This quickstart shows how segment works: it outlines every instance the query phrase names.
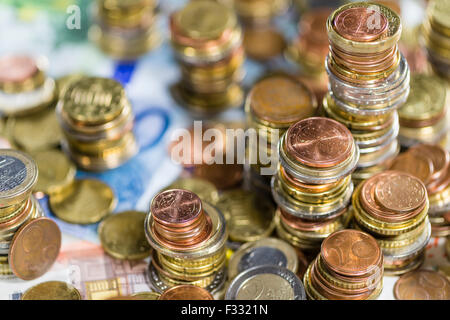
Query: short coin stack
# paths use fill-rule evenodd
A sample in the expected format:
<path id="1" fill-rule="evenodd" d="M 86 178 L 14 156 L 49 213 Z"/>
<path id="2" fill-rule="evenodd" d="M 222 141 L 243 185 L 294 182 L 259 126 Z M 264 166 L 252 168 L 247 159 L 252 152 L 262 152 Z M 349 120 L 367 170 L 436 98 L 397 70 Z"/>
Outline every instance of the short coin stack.
<path id="1" fill-rule="evenodd" d="M 320 253 L 316 259 L 311 263 L 306 272 L 303 280 L 308 298 L 314 300 L 374 300 L 380 295 L 383 284 L 383 255 L 378 244 L 374 238 L 368 234 L 360 231 L 347 229 L 336 232 L 331 235 L 323 242 Z"/>
<path id="2" fill-rule="evenodd" d="M 296 247 L 305 250 L 317 252 L 323 240 L 333 232 L 347 227 L 350 217 L 347 207 L 350 201 L 353 190 L 353 184 L 350 177 L 357 164 L 359 152 L 350 132 L 346 127 L 334 120 L 327 118 L 313 117 L 298 122 L 291 126 L 279 142 L 279 150 L 280 164 L 278 172 L 272 179 L 272 194 L 279 207 L 280 221 L 277 227 L 278 235 Z"/>
<path id="3" fill-rule="evenodd" d="M 26 154 L 16 150 L 2 149 L 0 153 L 0 160 L 2 164 L 0 171 L 1 180 L 0 205 L 0 278 L 16 276 L 25 280 L 35 279 L 47 272 L 55 260 L 59 252 L 61 237 L 59 229 L 53 221 L 43 217 L 43 212 L 37 201 L 31 194 L 38 175 L 37 167 L 32 158 Z"/>
<path id="4" fill-rule="evenodd" d="M 100 171 L 117 167 L 124 163 L 139 150 L 132 130 L 134 118 L 131 106 L 126 96 L 123 86 L 114 80 L 105 78 L 89 77 L 83 77 L 69 84 L 57 105 L 57 116 L 64 133 L 65 139 L 62 144 L 64 150 L 80 168 L 87 170 Z"/>
<path id="5" fill-rule="evenodd" d="M 35 58 L 27 56 L 13 55 L 0 57 L 0 112 L 8 116 L 13 115 L 19 116 L 29 114 L 46 108 L 55 100 L 56 94 L 56 88 L 55 81 L 46 75 L 46 60 L 43 58 Z"/>
<path id="6" fill-rule="evenodd" d="M 411 77 L 411 92 L 406 102 L 398 111 L 400 124 L 399 141 L 402 146 L 409 147 L 420 142 L 425 143 L 437 143 L 444 138 L 448 130 L 448 117 L 446 104 L 448 99 L 447 94 L 447 83 L 443 80 L 433 75 L 424 75 L 418 74 Z"/>
<path id="7" fill-rule="evenodd" d="M 224 268 L 226 259 L 225 246 L 227 236 L 224 218 L 220 212 L 208 203 L 202 202 L 198 196 L 190 191 L 179 189 L 173 189 L 159 193 L 152 201 L 145 223 L 145 230 L 147 239 L 154 250 L 149 269 L 151 283 L 158 292 L 162 292 L 173 286 L 186 284 L 195 285 L 206 289 L 216 296 L 220 296 L 223 292 L 226 275 Z"/>
<path id="8" fill-rule="evenodd" d="M 264 169 L 275 168 L 275 164 L 267 161 L 272 160 L 277 151 L 278 140 L 291 125 L 299 121 L 316 115 L 317 111 L 317 102 L 311 91 L 299 81 L 293 77 L 286 75 L 275 75 L 266 78 L 256 83 L 251 90 L 247 97 L 245 105 L 245 109 L 247 121 L 247 127 L 256 130 L 259 141 L 249 140 L 248 149 L 248 155 L 250 160 L 249 181 L 256 187 L 260 186 L 260 189 L 270 189 L 270 177 L 276 172 L 263 172 Z"/>
<path id="9" fill-rule="evenodd" d="M 107 54 L 117 59 L 126 60 L 132 60 L 141 56 L 156 47 L 161 41 L 161 37 L 155 28 L 157 17 L 155 13 L 156 0 L 98 0 L 95 22 L 89 32 L 90 38 Z"/>
<path id="10" fill-rule="evenodd" d="M 360 149 L 361 154 L 356 172 L 352 176 L 355 182 L 359 182 L 378 172 L 386 169 L 384 163 L 398 154 L 399 148 L 397 137 L 399 129 L 398 115 L 396 111 L 407 99 L 409 92 L 409 70 L 407 62 L 398 49 L 397 43 L 400 37 L 402 28 L 399 16 L 392 10 L 384 6 L 367 2 L 359 2 L 345 5 L 336 10 L 329 18 L 327 22 L 327 27 L 330 44 L 330 52 L 326 60 L 326 67 L 329 78 L 329 91 L 323 102 L 324 110 L 328 116 L 346 125 L 351 131 Z"/>
<path id="11" fill-rule="evenodd" d="M 195 113 L 210 113 L 219 112 L 234 107 L 239 107 L 243 100 L 243 92 L 239 84 L 244 74 L 241 68 L 245 57 L 242 45 L 242 33 L 234 13 L 224 5 L 213 1 L 200 0 L 190 2 L 181 10 L 171 16 L 170 23 L 172 44 L 182 75 L 182 80 L 171 89 L 176 100 Z"/>
<path id="12" fill-rule="evenodd" d="M 431 235 L 431 229 L 428 217 L 428 209 L 429 205 L 426 188 L 419 179 L 407 173 L 396 171 L 386 171 L 373 176 L 359 185 L 354 194 L 352 203 L 355 223 L 355 227 L 367 232 L 376 238 L 383 252 L 385 273 L 391 275 L 403 274 L 419 267 L 423 261 L 425 249 Z"/>
<path id="13" fill-rule="evenodd" d="M 423 24 L 422 29 L 422 33 L 428 55 L 428 59 L 434 71 L 438 74 L 450 80 L 450 22 L 449 18 L 450 14 L 450 0 L 438 0 L 430 2 L 427 12 L 427 18 Z"/>
<path id="14" fill-rule="evenodd" d="M 395 170 L 409 173 L 420 179 L 426 186 L 429 202 L 429 208 L 428 213 L 432 228 L 432 236 L 450 236 L 450 223 L 445 219 L 445 215 L 450 211 L 450 156 L 449 152 L 438 145 L 424 144 L 419 144 L 409 149 L 405 152 L 396 157 L 391 165 L 391 170 Z"/>

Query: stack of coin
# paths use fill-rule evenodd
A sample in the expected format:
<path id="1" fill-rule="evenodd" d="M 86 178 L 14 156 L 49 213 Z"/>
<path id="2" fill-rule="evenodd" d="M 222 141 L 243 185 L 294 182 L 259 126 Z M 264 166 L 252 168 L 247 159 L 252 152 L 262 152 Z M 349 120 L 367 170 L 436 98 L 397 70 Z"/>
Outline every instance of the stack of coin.
<path id="1" fill-rule="evenodd" d="M 449 18 L 450 14 L 450 0 L 438 0 L 430 2 L 427 12 L 427 17 L 422 26 L 422 34 L 424 39 L 424 43 L 427 51 L 429 61 L 434 72 L 441 76 L 445 77 L 446 79 L 450 79 L 450 22 Z"/>
<path id="2" fill-rule="evenodd" d="M 248 154 L 250 162 L 250 169 L 248 173 L 250 183 L 257 188 L 270 190 L 270 177 L 276 172 L 263 172 L 276 167 L 276 163 L 273 163 L 274 155 L 276 154 L 278 141 L 281 135 L 293 124 L 299 121 L 316 115 L 317 111 L 317 102 L 311 91 L 300 81 L 288 75 L 274 75 L 266 78 L 256 83 L 251 90 L 246 99 L 245 108 L 247 123 L 247 127 L 256 131 L 258 141 L 254 140 L 249 140 L 248 148 Z"/>
<path id="3" fill-rule="evenodd" d="M 30 114 L 46 108 L 53 102 L 56 96 L 56 88 L 55 81 L 46 75 L 47 60 L 43 57 L 35 58 L 28 56 L 14 55 L 0 57 L 0 112 L 5 115 L 9 116 L 13 115 L 18 116 Z"/>
<path id="4" fill-rule="evenodd" d="M 350 219 L 350 213 L 347 209 L 353 190 L 353 184 L 351 180 L 351 173 L 355 169 L 359 156 L 359 151 L 349 130 L 343 125 L 338 122 L 328 118 L 315 117 L 302 120 L 291 126 L 281 139 L 279 143 L 279 150 L 280 164 L 278 172 L 272 179 L 272 194 L 279 207 L 279 215 L 280 219 L 277 228 L 278 235 L 296 247 L 303 250 L 318 251 L 323 240 L 333 232 L 347 227 Z"/>
<path id="5" fill-rule="evenodd" d="M 423 261 L 425 249 L 431 235 L 431 229 L 428 217 L 429 204 L 425 185 L 417 178 L 407 173 L 396 171 L 386 171 L 375 175 L 360 184 L 355 191 L 352 201 L 355 227 L 371 234 L 376 238 L 383 252 L 385 273 L 391 275 L 403 274 L 419 267 Z"/>
<path id="6" fill-rule="evenodd" d="M 368 234 L 360 231 L 347 229 L 336 232 L 331 235 L 323 242 L 320 253 L 315 260 L 311 263 L 306 272 L 303 280 L 308 298 L 314 300 L 374 300 L 379 296 L 382 290 L 383 282 L 383 255 L 378 244 L 374 238 Z"/>
<path id="7" fill-rule="evenodd" d="M 417 74 L 412 76 L 411 81 L 411 92 L 406 102 L 398 111 L 400 124 L 399 139 L 400 144 L 405 147 L 409 147 L 420 142 L 425 143 L 437 143 L 444 138 L 448 130 L 448 126 L 447 103 L 448 99 L 447 94 L 447 83 L 443 80 L 433 75 L 425 75 Z"/>
<path id="8" fill-rule="evenodd" d="M 244 74 L 241 67 L 245 57 L 242 45 L 242 32 L 237 22 L 237 18 L 231 9 L 217 2 L 204 0 L 191 1 L 181 10 L 174 13 L 170 19 L 172 46 L 181 71 L 182 77 L 181 81 L 172 88 L 172 92 L 176 100 L 181 104 L 196 113 L 212 113 L 222 111 L 229 108 L 238 107 L 242 104 L 243 92 L 239 84 Z"/>
<path id="9" fill-rule="evenodd" d="M 432 236 L 446 236 L 450 235 L 450 223 L 445 219 L 445 215 L 450 211 L 450 199 L 449 195 L 450 189 L 450 156 L 449 152 L 438 145 L 420 144 L 411 148 L 406 152 L 401 154 L 394 159 L 391 165 L 390 169 L 409 173 L 418 178 L 425 184 L 427 191 L 429 202 L 429 208 L 428 213 L 432 228 Z"/>
<path id="10" fill-rule="evenodd" d="M 115 168 L 119 166 L 135 155 L 138 149 L 133 132 L 134 117 L 130 103 L 127 98 L 123 86 L 114 80 L 105 78 L 89 77 L 83 77 L 70 83 L 58 103 L 56 113 L 65 136 L 62 146 L 64 150 L 81 169 L 98 171 Z"/>
<path id="11" fill-rule="evenodd" d="M 157 17 L 155 14 L 156 0 L 98 0 L 95 17 L 95 21 L 89 32 L 90 38 L 107 54 L 117 59 L 126 60 L 133 60 L 143 55 L 158 46 L 161 41 L 160 35 L 156 29 L 156 23 Z"/>
<path id="12" fill-rule="evenodd" d="M 351 131 L 360 149 L 361 154 L 356 171 L 353 176 L 354 182 L 359 182 L 378 172 L 386 169 L 385 162 L 398 154 L 399 148 L 397 137 L 399 129 L 398 115 L 396 111 L 407 99 L 409 92 L 409 68 L 407 62 L 398 49 L 397 43 L 400 37 L 402 28 L 400 18 L 395 12 L 384 6 L 366 2 L 359 2 L 345 5 L 334 11 L 327 21 L 327 27 L 330 44 L 330 52 L 326 60 L 326 68 L 329 78 L 329 91 L 323 102 L 324 110 L 328 116 L 346 125 Z"/>
<path id="13" fill-rule="evenodd" d="M 154 250 L 151 262 L 149 266 L 149 272 L 151 283 L 158 292 L 162 292 L 171 287 L 184 284 L 195 285 L 206 289 L 216 296 L 220 296 L 223 292 L 226 275 L 225 268 L 226 255 L 225 246 L 227 236 L 224 218 L 220 212 L 208 203 L 202 202 L 198 196 L 190 191 L 179 189 L 173 189 L 159 193 L 152 201 L 145 223 L 145 230 L 147 239 Z"/>
<path id="14" fill-rule="evenodd" d="M 58 227 L 53 221 L 43 217 L 43 212 L 38 203 L 32 194 L 33 188 L 37 180 L 38 173 L 36 164 L 30 156 L 19 151 L 8 149 L 0 149 L 0 160 L 2 164 L 0 171 L 1 182 L 0 199 L 0 278 L 15 276 L 25 280 L 34 279 L 44 274 L 51 267 L 59 252 L 61 239 L 61 234 Z"/>

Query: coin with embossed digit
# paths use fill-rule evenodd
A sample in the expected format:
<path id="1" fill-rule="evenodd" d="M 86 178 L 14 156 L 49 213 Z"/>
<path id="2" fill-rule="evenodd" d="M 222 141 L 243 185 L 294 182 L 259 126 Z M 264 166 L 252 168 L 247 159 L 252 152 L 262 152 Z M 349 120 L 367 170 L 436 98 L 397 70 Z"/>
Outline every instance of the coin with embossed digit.
<path id="1" fill-rule="evenodd" d="M 437 272 L 429 270 L 418 270 L 406 274 L 400 277 L 395 284 L 394 291 L 395 298 L 399 300 L 450 300 L 450 281 L 443 275 Z"/>
<path id="2" fill-rule="evenodd" d="M 8 260 L 13 273 L 19 278 L 26 280 L 32 280 L 41 276 L 49 270 L 55 261 L 59 253 L 61 245 L 61 231 L 54 221 L 45 217 L 41 217 L 33 220 L 22 226 L 15 234 L 11 243 L 8 256 Z"/>
<path id="3" fill-rule="evenodd" d="M 158 300 L 214 300 L 213 296 L 205 289 L 197 286 L 191 285 L 179 285 L 166 290 L 162 293 Z"/>
<path id="4" fill-rule="evenodd" d="M 29 289 L 22 295 L 21 300 L 82 300 L 81 294 L 76 288 L 69 284 L 64 282 L 58 281 L 48 281 L 34 286 Z"/>
<path id="5" fill-rule="evenodd" d="M 283 267 L 266 265 L 268 266 L 259 266 L 248 269 L 237 276 L 231 283 L 226 293 L 225 300 L 306 300 L 306 293 L 302 282 L 293 272 Z"/>

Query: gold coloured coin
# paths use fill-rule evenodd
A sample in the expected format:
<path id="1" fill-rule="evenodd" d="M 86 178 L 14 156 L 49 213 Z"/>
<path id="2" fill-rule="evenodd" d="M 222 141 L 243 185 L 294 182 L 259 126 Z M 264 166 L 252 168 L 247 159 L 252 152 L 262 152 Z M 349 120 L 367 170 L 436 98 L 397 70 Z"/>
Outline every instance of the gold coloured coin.
<path id="1" fill-rule="evenodd" d="M 111 212 L 115 207 L 117 201 L 111 188 L 101 181 L 93 179 L 82 179 L 80 180 L 75 180 L 71 188 L 63 193 L 50 196 L 49 201 L 50 207 L 53 213 L 59 218 L 69 223 L 78 224 L 90 224 L 98 222 Z"/>
<path id="2" fill-rule="evenodd" d="M 25 292 L 20 300 L 82 300 L 80 292 L 75 288 L 69 284 L 64 282 L 58 281 L 51 281 L 45 282 L 32 287 Z"/>
<path id="3" fill-rule="evenodd" d="M 111 215 L 102 221 L 98 230 L 100 241 L 105 252 L 117 259 L 128 260 L 140 260 L 149 256 L 151 252 L 151 248 L 145 236 L 144 227 L 143 228 L 146 215 L 144 212 L 132 211 L 127 211 Z"/>
<path id="4" fill-rule="evenodd" d="M 147 292 L 142 292 L 136 293 L 131 295 L 131 297 L 135 298 L 138 300 L 158 300 L 160 296 L 160 294 L 156 292 L 152 292 L 151 291 Z"/>
<path id="5" fill-rule="evenodd" d="M 192 178 L 179 178 L 167 187 L 166 186 L 165 190 L 174 189 L 182 189 L 190 191 L 198 195 L 201 200 L 208 202 L 212 204 L 216 204 L 219 198 L 218 191 L 216 187 L 210 182 L 202 179 Z"/>

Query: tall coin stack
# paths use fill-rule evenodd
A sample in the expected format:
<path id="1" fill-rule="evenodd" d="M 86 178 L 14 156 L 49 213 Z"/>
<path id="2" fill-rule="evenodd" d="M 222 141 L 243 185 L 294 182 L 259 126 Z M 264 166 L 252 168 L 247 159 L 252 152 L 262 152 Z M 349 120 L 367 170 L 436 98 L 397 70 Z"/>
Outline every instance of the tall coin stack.
<path id="1" fill-rule="evenodd" d="M 446 79 L 450 79 L 450 19 L 449 21 L 450 13 L 450 0 L 436 0 L 430 2 L 427 12 L 427 17 L 422 26 L 422 33 L 428 56 L 428 59 L 434 71 L 441 76 L 445 77 Z"/>
<path id="2" fill-rule="evenodd" d="M 46 75 L 46 67 L 47 61 L 43 58 L 35 58 L 27 56 L 15 55 L 6 56 L 0 57 L 0 112 L 8 116 L 12 115 L 16 116 L 27 115 L 44 109 L 54 102 L 56 95 L 56 88 L 55 81 Z"/>
<path id="3" fill-rule="evenodd" d="M 374 300 L 379 296 L 382 290 L 383 282 L 383 255 L 378 244 L 374 238 L 368 234 L 360 231 L 347 229 L 336 232 L 329 236 L 322 244 L 320 253 L 317 257 L 309 266 L 304 276 L 303 281 L 308 298 L 312 300 Z"/>
<path id="4" fill-rule="evenodd" d="M 59 252 L 61 236 L 59 229 L 52 221 L 43 217 L 43 212 L 38 202 L 32 194 L 33 188 L 37 181 L 38 173 L 36 164 L 30 156 L 20 151 L 8 149 L 0 149 L 0 161 L 2 165 L 0 169 L 1 184 L 0 199 L 0 278 L 18 277 L 25 280 L 35 279 L 43 274 L 50 268 Z M 45 229 L 38 226 L 28 227 L 34 224 L 39 224 L 38 220 L 52 225 L 54 233 L 48 236 Z M 47 241 L 59 237 L 59 243 L 54 247 Z"/>
<path id="5" fill-rule="evenodd" d="M 152 201 L 145 223 L 145 230 L 147 239 L 154 250 L 149 269 L 151 283 L 158 292 L 162 292 L 168 288 L 178 285 L 195 285 L 206 289 L 217 297 L 224 293 L 226 252 L 225 246 L 227 235 L 224 217 L 219 211 L 209 204 L 201 201 L 197 195 L 189 191 L 180 189 L 174 189 L 160 192 Z"/>
<path id="6" fill-rule="evenodd" d="M 432 228 L 432 236 L 450 236 L 450 224 L 444 216 L 450 211 L 450 153 L 439 145 L 425 144 L 419 144 L 409 149 L 395 158 L 391 165 L 390 169 L 409 173 L 420 179 L 425 184 L 429 200 L 429 208 L 428 213 Z"/>
<path id="7" fill-rule="evenodd" d="M 400 17 L 392 10 L 384 6 L 368 2 L 359 2 L 345 5 L 334 11 L 327 21 L 327 27 L 330 44 L 330 51 L 326 61 L 326 67 L 329 78 L 329 91 L 323 102 L 324 110 L 328 116 L 346 125 L 351 131 L 360 149 L 361 156 L 356 170 L 352 177 L 355 182 L 359 182 L 373 175 L 386 169 L 385 163 L 397 155 L 399 151 L 397 137 L 399 130 L 398 115 L 396 111 L 407 99 L 409 92 L 409 68 L 407 62 L 398 49 L 397 44 L 401 34 L 401 24 Z"/>
<path id="8" fill-rule="evenodd" d="M 239 84 L 244 74 L 241 67 L 245 57 L 242 45 L 242 33 L 234 13 L 228 7 L 213 1 L 200 0 L 190 2 L 181 10 L 173 14 L 170 19 L 170 24 L 172 44 L 181 72 L 182 80 L 171 89 L 176 100 L 195 113 L 211 113 L 223 111 L 229 108 L 241 106 L 243 99 L 243 92 Z"/>
<path id="9" fill-rule="evenodd" d="M 313 252 L 317 252 L 323 240 L 333 232 L 347 227 L 351 216 L 347 209 L 353 190 L 353 184 L 351 180 L 351 174 L 355 168 L 359 157 L 359 151 L 349 130 L 338 122 L 328 118 L 313 117 L 298 122 L 290 127 L 282 137 L 278 145 L 279 149 L 280 164 L 278 172 L 272 179 L 272 194 L 279 207 L 280 220 L 277 229 L 278 235 L 296 247 Z"/>
<path id="10" fill-rule="evenodd" d="M 383 252 L 385 273 L 389 275 L 399 275 L 418 268 L 423 261 L 426 247 L 431 235 L 431 229 L 428 214 L 429 204 L 426 187 L 419 179 L 407 173 L 396 171 L 386 171 L 375 175 L 360 184 L 355 191 L 352 201 L 355 227 L 371 234 L 376 238 Z"/>
<path id="11" fill-rule="evenodd" d="M 89 77 L 83 77 L 70 83 L 57 105 L 57 116 L 64 133 L 65 139 L 62 144 L 64 150 L 81 169 L 99 171 L 118 167 L 134 155 L 138 149 L 133 132 L 134 117 L 130 103 L 126 96 L 123 86 L 115 80 L 105 78 Z"/>
<path id="12" fill-rule="evenodd" d="M 279 139 L 291 125 L 299 121 L 316 115 L 317 111 L 317 102 L 311 91 L 303 84 L 293 77 L 286 75 L 275 75 L 262 80 L 256 83 L 251 90 L 247 97 L 245 105 L 245 109 L 247 121 L 247 127 L 257 131 L 258 141 L 249 141 L 248 147 L 249 151 L 248 155 L 250 159 L 258 159 L 257 163 L 250 162 L 249 180 L 252 185 L 262 190 L 268 190 L 270 194 L 270 177 L 275 173 L 262 175 L 261 169 L 276 165 L 272 163 L 264 163 L 268 160 L 272 159 L 272 155 L 278 151 L 276 149 Z M 261 160 L 260 154 L 267 155 L 267 159 Z"/>
<path id="13" fill-rule="evenodd" d="M 117 59 L 124 60 L 133 60 L 141 56 L 156 47 L 161 41 L 161 37 L 156 28 L 155 23 L 157 18 L 155 14 L 156 0 L 98 0 L 95 21 L 89 32 L 90 38 L 107 54 Z"/>

